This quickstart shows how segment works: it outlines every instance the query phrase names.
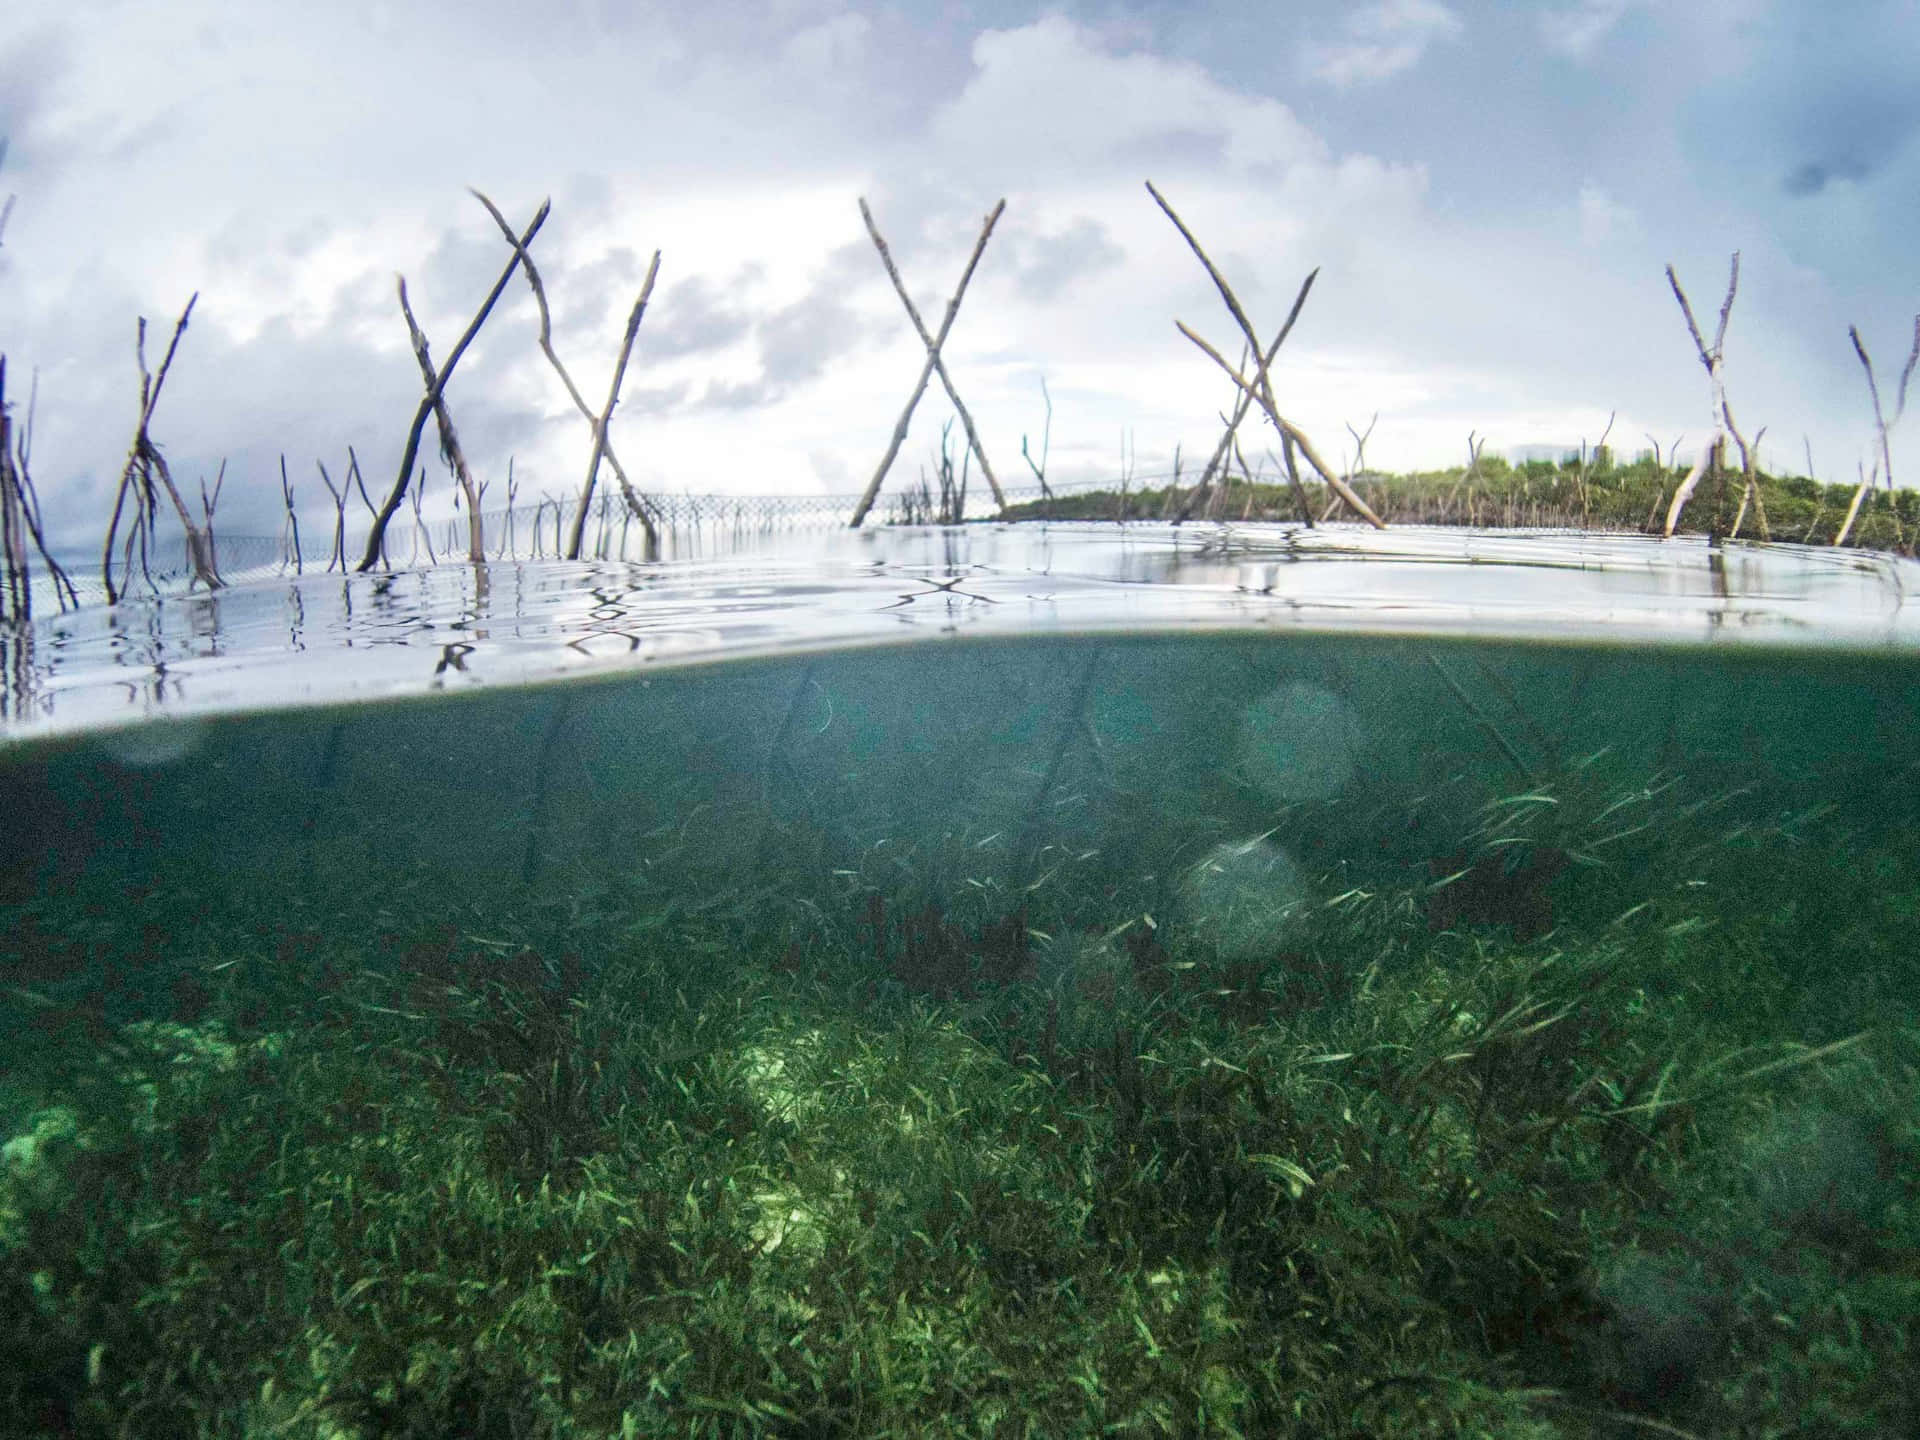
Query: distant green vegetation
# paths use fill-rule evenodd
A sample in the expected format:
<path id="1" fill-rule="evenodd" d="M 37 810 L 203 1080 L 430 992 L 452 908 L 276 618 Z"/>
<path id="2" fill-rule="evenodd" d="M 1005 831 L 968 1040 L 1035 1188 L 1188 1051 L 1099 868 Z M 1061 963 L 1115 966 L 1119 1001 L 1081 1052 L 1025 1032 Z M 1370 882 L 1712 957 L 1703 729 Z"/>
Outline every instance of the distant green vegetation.
<path id="1" fill-rule="evenodd" d="M 1650 456 L 1623 465 L 1604 448 L 1582 465 L 1576 456 L 1559 463 L 1540 459 L 1515 466 L 1498 457 L 1483 457 L 1473 475 L 1465 467 L 1401 475 L 1364 472 L 1351 481 L 1363 500 L 1387 522 L 1476 526 L 1573 527 L 1660 533 L 1672 495 L 1685 474 L 1655 464 Z M 1830 546 L 1846 522 L 1858 487 L 1757 471 L 1755 478 L 1766 523 L 1752 506 L 1742 507 L 1744 478 L 1736 471 L 1702 478 L 1682 515 L 1680 530 Z M 1195 502 L 1192 484 L 1133 490 L 1081 491 L 1010 507 L 1006 518 L 1077 520 L 1170 519 L 1186 510 L 1188 517 L 1295 522 L 1300 508 L 1285 481 L 1250 483 L 1239 478 Z M 1920 491 L 1877 488 L 1865 496 L 1848 535 L 1848 546 L 1909 552 L 1920 537 Z M 1328 488 L 1318 483 L 1304 485 L 1314 519 L 1328 511 Z M 1342 505 L 1331 518 L 1357 519 Z"/>
<path id="2" fill-rule="evenodd" d="M 1912 1435 L 1920 1431 L 1913 1371 L 1920 1298 L 1920 954 L 1912 944 L 1916 833 L 1849 834 L 1818 815 L 1734 816 L 1725 800 L 1651 787 L 1585 800 L 1576 774 L 1489 805 L 1445 874 L 1400 874 L 1300 904 L 1270 945 L 1252 952 L 1134 917 L 1105 932 L 1029 930 L 1023 911 L 988 924 L 854 890 L 778 931 L 577 892 L 482 930 L 432 904 L 379 919 L 210 911 L 207 894 L 157 892 L 115 921 L 41 898 L 21 909 L 5 1024 L 19 1044 L 9 1076 L 44 1074 L 44 1094 L 15 1096 L 0 1218 L 0 1398 L 11 1434 L 96 1436 L 469 1437 L 691 1435 Z M 31 990 L 23 958 L 63 948 L 98 958 L 124 941 L 173 989 L 175 1020 L 113 1026 L 100 1006 Z M 176 922 L 204 938 L 192 953 L 150 948 Z"/>

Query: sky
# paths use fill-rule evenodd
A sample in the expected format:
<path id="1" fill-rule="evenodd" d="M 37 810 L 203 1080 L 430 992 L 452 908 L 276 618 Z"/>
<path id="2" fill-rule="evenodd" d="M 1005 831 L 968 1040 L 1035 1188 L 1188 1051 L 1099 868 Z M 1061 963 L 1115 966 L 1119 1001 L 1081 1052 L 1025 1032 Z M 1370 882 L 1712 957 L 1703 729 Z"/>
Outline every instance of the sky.
<path id="1" fill-rule="evenodd" d="M 422 387 L 394 283 L 401 274 L 437 360 L 445 356 L 510 257 L 473 186 L 523 226 L 547 197 L 553 210 L 532 248 L 553 306 L 555 349 L 597 404 L 652 253 L 662 261 L 610 434 L 641 489 L 767 494 L 859 492 L 873 473 L 925 356 L 859 219 L 865 196 L 928 325 L 936 327 L 988 210 L 1007 201 L 943 354 L 1002 481 L 1030 482 L 1022 444 L 1061 482 L 1195 469 L 1213 449 L 1232 384 L 1174 328 L 1181 319 L 1237 357 L 1240 336 L 1205 275 L 1143 186 L 1150 179 L 1181 211 L 1269 338 L 1310 270 L 1319 279 L 1274 372 L 1281 411 L 1343 465 L 1368 426 L 1367 467 L 1394 470 L 1464 463 L 1470 431 L 1493 453 L 1582 442 L 1689 452 L 1710 430 L 1709 385 L 1663 272 L 1672 263 L 1710 332 L 1738 250 L 1741 280 L 1724 347 L 1728 401 L 1769 468 L 1850 481 L 1875 452 L 1872 409 L 1847 327 L 1858 325 L 1890 412 L 1920 306 L 1920 13 L 1911 3 L 1577 0 L 1554 3 L 978 3 L 701 0 L 292 6 L 198 0 L 9 0 L 0 16 L 0 203 L 15 197 L 0 243 L 0 345 L 16 419 L 37 380 L 32 466 L 57 541 L 96 545 L 138 413 L 135 324 L 147 316 L 152 365 L 189 295 L 199 295 L 152 430 L 188 493 L 227 463 L 218 518 L 227 534 L 277 532 L 283 454 L 303 513 L 328 512 L 315 461 L 340 477 L 351 444 L 374 491 L 391 487 Z M 517 275 L 446 392 L 469 461 L 499 505 L 511 461 L 521 503 L 578 490 L 591 435 L 537 346 L 537 309 Z M 950 410 L 937 379 L 920 406 L 890 486 L 930 471 Z M 1920 420 L 1894 431 L 1895 478 L 1920 477 Z M 429 443 L 428 509 L 445 514 L 451 489 Z M 1250 426 L 1250 461 L 1271 439 Z"/>

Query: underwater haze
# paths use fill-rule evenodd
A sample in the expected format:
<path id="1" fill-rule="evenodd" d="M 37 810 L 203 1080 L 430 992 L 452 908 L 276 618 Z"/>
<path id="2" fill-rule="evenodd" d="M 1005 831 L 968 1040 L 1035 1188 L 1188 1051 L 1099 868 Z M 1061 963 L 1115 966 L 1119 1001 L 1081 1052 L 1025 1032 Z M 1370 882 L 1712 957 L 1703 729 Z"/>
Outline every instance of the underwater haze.
<path id="1" fill-rule="evenodd" d="M 1920 1433 L 1920 628 L 1903 604 L 1920 568 L 1889 556 L 1627 537 L 1251 527 L 984 526 L 810 536 L 773 551 L 649 565 L 519 564 L 289 579 L 82 610 L 8 636 L 0 749 L 0 1404 L 14 1433 L 54 1436 L 1216 1435 L 1896 1435 Z"/>

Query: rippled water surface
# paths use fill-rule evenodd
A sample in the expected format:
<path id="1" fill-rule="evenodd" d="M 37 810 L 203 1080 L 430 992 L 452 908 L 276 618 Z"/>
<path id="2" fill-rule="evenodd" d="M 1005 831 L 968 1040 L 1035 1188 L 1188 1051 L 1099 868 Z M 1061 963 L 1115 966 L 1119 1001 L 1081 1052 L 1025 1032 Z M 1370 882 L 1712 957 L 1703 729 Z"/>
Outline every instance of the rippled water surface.
<path id="1" fill-rule="evenodd" d="M 1698 540 L 1399 529 L 1052 525 L 838 531 L 788 536 L 743 555 L 647 565 L 531 561 L 368 575 L 261 578 L 217 593 L 138 600 L 41 620 L 28 641 L 10 640 L 3 694 L 6 731 L 15 734 L 119 723 L 146 715 L 368 699 L 460 685 L 512 684 L 586 672 L 856 645 L 1081 632 L 1188 630 L 1314 630 L 1902 650 L 1914 647 L 1920 628 L 1905 602 L 1920 567 L 1887 556 L 1787 546 L 1709 546 Z"/>

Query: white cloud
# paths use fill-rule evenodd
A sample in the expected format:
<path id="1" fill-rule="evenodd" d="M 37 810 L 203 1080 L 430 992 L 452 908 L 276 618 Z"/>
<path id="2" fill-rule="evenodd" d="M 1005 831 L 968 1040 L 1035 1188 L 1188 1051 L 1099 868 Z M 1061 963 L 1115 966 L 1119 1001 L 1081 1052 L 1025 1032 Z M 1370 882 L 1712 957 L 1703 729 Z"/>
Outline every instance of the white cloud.
<path id="1" fill-rule="evenodd" d="M 1550 50 L 1575 60 L 1587 59 L 1611 33 L 1632 6 L 1645 0 L 1580 0 L 1574 6 L 1545 11 L 1537 18 L 1542 41 Z"/>
<path id="2" fill-rule="evenodd" d="M 1326 147 L 1280 102 L 1231 90 L 1197 65 L 1141 52 L 1114 54 L 1100 47 L 1091 35 L 1061 16 L 1050 16 L 1020 29 L 983 32 L 972 47 L 976 72 L 961 94 L 940 110 L 930 129 L 940 152 L 1007 173 L 1011 187 L 1043 174 L 1084 174 L 1087 166 L 1136 170 L 1141 152 L 1184 142 L 1195 158 L 1213 158 L 1237 170 L 1283 166 L 1324 156 Z"/>
<path id="3" fill-rule="evenodd" d="M 1375 83 L 1400 75 L 1416 66 L 1434 41 L 1458 36 L 1464 27 L 1456 12 L 1436 0 L 1381 0 L 1357 10 L 1348 17 L 1341 42 L 1311 46 L 1308 54 L 1313 75 L 1338 88 Z"/>
<path id="4" fill-rule="evenodd" d="M 1638 216 L 1632 208 L 1614 199 L 1605 188 L 1591 181 L 1586 181 L 1578 192 L 1577 209 L 1581 238 L 1588 246 L 1598 246 L 1615 239 L 1636 236 L 1640 229 Z"/>
<path id="5" fill-rule="evenodd" d="M 872 26 L 866 16 L 848 11 L 800 30 L 787 41 L 783 49 L 785 65 L 812 81 L 835 81 L 843 77 L 847 71 L 865 63 Z"/>

